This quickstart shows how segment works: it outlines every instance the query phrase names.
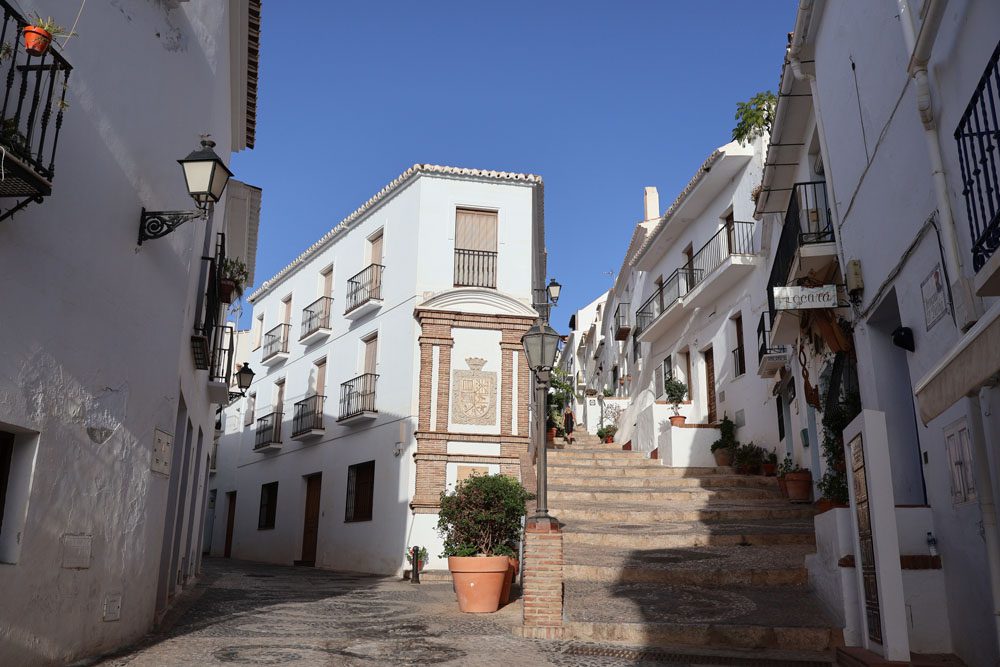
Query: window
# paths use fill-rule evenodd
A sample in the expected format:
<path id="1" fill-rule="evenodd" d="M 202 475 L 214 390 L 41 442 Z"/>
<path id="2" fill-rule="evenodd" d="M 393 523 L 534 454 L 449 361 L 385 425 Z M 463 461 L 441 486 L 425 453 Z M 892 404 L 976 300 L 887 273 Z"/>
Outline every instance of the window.
<path id="1" fill-rule="evenodd" d="M 252 393 L 247 396 L 245 411 L 246 410 L 244 421 L 244 426 L 248 426 L 254 424 L 255 413 L 256 393 Z"/>
<path id="2" fill-rule="evenodd" d="M 313 395 L 325 396 L 326 369 L 327 359 L 328 358 L 324 357 L 315 362 L 315 384 L 313 388 Z"/>
<path id="3" fill-rule="evenodd" d="M 368 239 L 368 247 L 370 260 L 369 264 L 380 265 L 382 264 L 384 255 L 383 250 L 383 243 L 384 235 L 383 230 L 380 229 Z"/>
<path id="4" fill-rule="evenodd" d="M 292 295 L 288 295 L 282 299 L 282 323 L 286 325 L 290 323 L 291 319 L 292 303 Z"/>
<path id="5" fill-rule="evenodd" d="M 364 351 L 363 352 L 363 374 L 372 374 L 376 373 L 377 363 L 378 336 L 377 333 L 363 340 Z"/>
<path id="6" fill-rule="evenodd" d="M 454 279 L 455 286 L 496 288 L 497 249 L 497 212 L 458 209 L 456 213 Z"/>
<path id="7" fill-rule="evenodd" d="M 951 482 L 952 500 L 954 504 L 966 503 L 975 500 L 977 497 L 974 478 L 973 463 L 971 452 L 971 438 L 966 421 L 963 419 L 949 427 L 945 432 L 946 447 L 949 461 L 949 467 L 951 474 Z"/>
<path id="8" fill-rule="evenodd" d="M 272 482 L 261 486 L 260 504 L 258 526 L 258 530 L 271 529 L 275 528 L 276 508 L 278 488 L 278 482 Z"/>
<path id="9" fill-rule="evenodd" d="M 333 293 L 333 267 L 329 266 L 320 273 L 320 297 L 332 297 Z"/>
<path id="10" fill-rule="evenodd" d="M 372 521 L 375 460 L 353 465 L 348 467 L 347 497 L 345 517 L 345 522 Z"/>
<path id="11" fill-rule="evenodd" d="M 641 344 L 637 336 L 633 335 L 633 362 L 637 363 L 641 357 Z"/>
<path id="12" fill-rule="evenodd" d="M 283 406 L 285 394 L 285 379 L 283 378 L 274 382 L 274 397 L 272 411 L 274 413 L 283 413 Z"/>
<path id="13" fill-rule="evenodd" d="M 782 399 L 779 395 L 776 399 L 778 430 L 778 440 L 780 441 L 785 438 L 785 429 L 784 416 L 782 403 Z"/>
<path id="14" fill-rule="evenodd" d="M 666 383 L 673 375 L 672 359 L 669 354 L 662 362 L 659 367 L 659 372 L 657 375 L 658 386 L 657 387 L 657 395 L 663 395 L 665 390 Z"/>
<path id="15" fill-rule="evenodd" d="M 735 331 L 736 346 L 733 351 L 734 371 L 734 376 L 738 377 L 742 375 L 746 372 L 743 331 L 742 318 L 741 313 L 737 313 L 732 319 Z"/>
<path id="16" fill-rule="evenodd" d="M 260 348 L 262 344 L 263 328 L 264 315 L 261 313 L 257 315 L 254 326 L 253 339 L 253 349 L 255 350 Z"/>

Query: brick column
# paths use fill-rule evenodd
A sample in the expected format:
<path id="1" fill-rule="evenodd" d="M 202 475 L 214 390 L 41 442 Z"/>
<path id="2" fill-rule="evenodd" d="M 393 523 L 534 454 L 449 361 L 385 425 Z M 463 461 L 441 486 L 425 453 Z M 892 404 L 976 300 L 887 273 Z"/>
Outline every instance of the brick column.
<path id="1" fill-rule="evenodd" d="M 440 345 L 437 409 L 437 431 L 448 431 L 448 426 L 450 422 L 451 360 L 453 344 L 449 343 Z"/>
<path id="2" fill-rule="evenodd" d="M 429 431 L 431 427 L 430 419 L 431 411 L 431 391 L 432 383 L 433 345 L 428 342 L 420 341 L 419 391 L 419 404 L 418 431 Z"/>
<path id="3" fill-rule="evenodd" d="M 539 521 L 529 518 L 526 525 L 524 554 L 523 625 L 514 628 L 514 633 L 527 638 L 548 639 L 563 638 L 563 536 L 557 521 Z"/>

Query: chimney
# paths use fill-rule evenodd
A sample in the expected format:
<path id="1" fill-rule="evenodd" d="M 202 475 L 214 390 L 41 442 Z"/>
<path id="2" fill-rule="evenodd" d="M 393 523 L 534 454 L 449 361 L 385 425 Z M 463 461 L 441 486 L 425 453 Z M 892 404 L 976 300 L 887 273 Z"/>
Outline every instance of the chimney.
<path id="1" fill-rule="evenodd" d="M 644 220 L 648 220 L 655 219 L 660 217 L 659 199 L 656 187 L 652 186 L 647 186 L 644 190 Z"/>

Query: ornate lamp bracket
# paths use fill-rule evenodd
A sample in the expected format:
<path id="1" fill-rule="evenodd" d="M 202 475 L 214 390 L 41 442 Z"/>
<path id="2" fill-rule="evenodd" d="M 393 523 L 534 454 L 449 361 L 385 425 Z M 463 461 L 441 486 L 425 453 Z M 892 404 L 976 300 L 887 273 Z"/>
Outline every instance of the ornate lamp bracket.
<path id="1" fill-rule="evenodd" d="M 147 211 L 144 207 L 141 213 L 138 245 L 142 245 L 143 241 L 160 238 L 170 233 L 185 222 L 206 216 L 206 211 L 202 209 L 190 211 Z"/>

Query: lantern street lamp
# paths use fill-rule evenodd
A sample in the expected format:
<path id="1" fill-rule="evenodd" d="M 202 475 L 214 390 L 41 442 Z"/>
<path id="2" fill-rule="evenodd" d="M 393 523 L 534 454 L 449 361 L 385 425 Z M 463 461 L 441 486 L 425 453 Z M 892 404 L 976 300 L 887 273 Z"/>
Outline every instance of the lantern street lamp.
<path id="1" fill-rule="evenodd" d="M 536 304 L 536 308 L 542 315 L 537 322 L 524 333 L 521 340 L 527 363 L 534 373 L 536 396 L 535 403 L 538 407 L 536 419 L 536 440 L 535 449 L 537 458 L 536 473 L 536 511 L 533 520 L 553 523 L 555 519 L 548 514 L 547 499 L 547 451 L 545 439 L 546 421 L 546 405 L 551 371 L 555 366 L 560 336 L 548 323 L 549 303 Z M 545 301 L 554 304 L 558 301 L 561 285 L 553 279 L 543 292 Z"/>
<path id="2" fill-rule="evenodd" d="M 239 392 L 229 392 L 229 397 L 230 401 L 245 396 L 247 391 L 251 385 L 255 374 L 248 363 L 243 363 L 236 375 L 236 379 Z"/>
<path id="3" fill-rule="evenodd" d="M 192 211 L 146 211 L 144 207 L 141 212 L 138 244 L 167 235 L 186 222 L 196 218 L 207 218 L 211 207 L 220 200 L 232 173 L 214 150 L 215 143 L 207 135 L 203 135 L 200 148 L 193 151 L 183 159 L 177 161 L 182 168 L 188 193 L 197 204 L 198 208 Z"/>

